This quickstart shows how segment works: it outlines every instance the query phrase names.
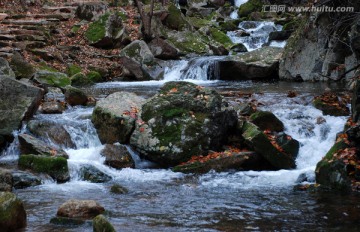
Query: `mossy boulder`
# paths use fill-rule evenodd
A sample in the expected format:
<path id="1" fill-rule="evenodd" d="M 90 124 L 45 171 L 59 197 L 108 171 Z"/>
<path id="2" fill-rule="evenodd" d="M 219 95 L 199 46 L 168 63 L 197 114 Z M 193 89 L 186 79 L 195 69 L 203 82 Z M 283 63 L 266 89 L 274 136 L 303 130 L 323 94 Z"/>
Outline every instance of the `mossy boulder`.
<path id="1" fill-rule="evenodd" d="M 316 182 L 322 186 L 326 188 L 343 191 L 347 191 L 351 189 L 351 181 L 348 175 L 348 171 L 347 169 L 348 165 L 343 161 L 345 160 L 339 157 L 340 153 L 350 147 L 348 143 L 345 139 L 338 139 L 334 145 L 330 149 L 322 160 L 317 164 L 315 173 L 316 175 Z"/>
<path id="2" fill-rule="evenodd" d="M 81 73 L 82 69 L 80 66 L 73 64 L 69 64 L 71 65 L 68 65 L 66 72 L 68 76 L 72 77 L 74 75 L 78 73 Z"/>
<path id="3" fill-rule="evenodd" d="M 140 97 L 133 93 L 125 92 L 116 92 L 97 102 L 94 110 L 92 116 L 92 121 L 97 131 L 99 138 L 102 143 L 106 143 L 111 144 L 116 142 L 125 143 L 129 143 L 130 136 L 133 131 L 135 127 L 135 122 L 138 118 L 138 112 L 145 101 L 142 97 Z"/>
<path id="4" fill-rule="evenodd" d="M 109 221 L 102 215 L 97 215 L 93 220 L 93 232 L 116 232 L 116 231 Z"/>
<path id="5" fill-rule="evenodd" d="M 220 22 L 219 25 L 220 30 L 226 33 L 228 31 L 236 31 L 238 28 L 237 21 L 231 20 L 230 21 Z"/>
<path id="6" fill-rule="evenodd" d="M 164 60 L 173 59 L 177 59 L 179 56 L 179 54 L 176 48 L 167 42 L 167 41 L 160 38 L 155 38 L 148 44 L 151 51 L 155 58 L 163 59 Z"/>
<path id="7" fill-rule="evenodd" d="M 10 62 L 10 66 L 14 72 L 17 79 L 26 78 L 28 79 L 32 77 L 36 71 L 34 67 L 22 57 L 20 53 L 16 52 L 15 51 Z"/>
<path id="8" fill-rule="evenodd" d="M 12 69 L 11 69 L 7 60 L 3 58 L 0 57 L 0 75 L 2 75 L 10 77 L 15 78 L 15 74 Z"/>
<path id="9" fill-rule="evenodd" d="M 128 168 L 135 168 L 135 163 L 130 153 L 126 147 L 126 146 L 122 145 L 118 145 L 106 144 L 103 150 L 101 151 L 101 155 L 105 157 L 105 161 L 104 163 L 109 166 L 117 169 Z"/>
<path id="10" fill-rule="evenodd" d="M 263 156 L 274 168 L 279 169 L 288 169 L 295 168 L 296 164 L 295 165 L 295 161 L 298 151 L 298 147 L 297 149 L 289 148 L 289 147 L 285 149 L 281 146 L 289 143 L 284 141 L 283 140 L 282 144 L 277 144 L 275 140 L 271 140 L 266 134 L 261 131 L 261 129 L 254 124 L 250 122 L 245 122 L 242 128 L 242 135 L 245 140 L 245 143 L 252 149 L 256 152 Z M 292 142 L 295 146 L 299 147 L 298 142 Z M 292 140 L 291 136 L 288 140 Z M 273 135 L 270 136 L 273 137 Z M 292 153 L 289 152 L 292 151 Z"/>
<path id="11" fill-rule="evenodd" d="M 96 21 L 90 24 L 89 27 L 85 33 L 85 37 L 90 44 L 91 45 L 98 48 L 108 49 L 119 48 L 131 42 L 125 27 L 123 25 L 121 15 L 118 13 L 107 13 L 102 16 Z"/>
<path id="12" fill-rule="evenodd" d="M 148 46 L 144 41 L 140 40 L 136 40 L 131 43 L 122 49 L 120 53 L 120 56 L 125 56 L 130 58 L 140 63 L 141 64 L 149 65 L 153 64 L 154 60 L 154 56 Z"/>
<path id="13" fill-rule="evenodd" d="M 340 97 L 337 94 L 328 92 L 314 98 L 313 103 L 314 107 L 322 111 L 324 115 L 339 116 L 349 116 L 350 112 L 350 111 L 346 105 L 346 102 L 342 101 Z"/>
<path id="14" fill-rule="evenodd" d="M 70 80 L 71 79 L 72 86 L 78 87 L 89 86 L 94 84 L 94 82 L 83 73 L 79 72 L 81 73 L 77 73 L 72 76 L 71 76 Z"/>
<path id="15" fill-rule="evenodd" d="M 231 46 L 230 50 L 234 52 L 248 52 L 248 51 L 245 45 L 241 43 L 236 43 L 238 44 L 233 44 L 235 45 Z"/>
<path id="16" fill-rule="evenodd" d="M 0 225 L 1 231 L 5 232 L 9 232 L 16 231 L 21 228 L 24 228 L 26 225 L 26 212 L 24 208 L 24 206 L 21 200 L 17 198 L 15 194 L 8 192 L 0 192 Z"/>
<path id="17" fill-rule="evenodd" d="M 67 153 L 61 149 L 48 145 L 44 142 L 30 135 L 26 134 L 19 134 L 18 137 L 20 145 L 20 149 L 23 154 L 33 154 L 37 155 L 51 156 L 62 157 L 67 159 L 69 157 Z"/>
<path id="18" fill-rule="evenodd" d="M 165 167 L 177 165 L 190 159 L 191 156 L 200 155 L 210 149 L 218 150 L 227 139 L 227 135 L 231 132 L 232 127 L 237 123 L 237 118 L 236 113 L 232 108 L 228 108 L 222 98 L 216 91 L 201 87 L 191 83 L 183 82 L 168 82 L 161 88 L 159 93 L 149 100 L 142 106 L 141 119 L 136 122 L 136 127 L 131 137 L 130 142 L 138 151 L 148 159 L 153 161 Z"/>
<path id="19" fill-rule="evenodd" d="M 91 21 L 99 19 L 102 15 L 106 13 L 108 9 L 108 5 L 103 2 L 86 2 L 79 5 L 76 10 L 76 16 L 80 19 Z"/>
<path id="20" fill-rule="evenodd" d="M 97 83 L 102 81 L 103 80 L 101 74 L 99 72 L 95 71 L 91 71 L 87 73 L 86 76 L 86 77 L 94 83 Z"/>
<path id="21" fill-rule="evenodd" d="M 59 183 L 67 182 L 70 178 L 69 172 L 66 159 L 62 157 L 54 157 L 35 155 L 20 155 L 18 163 L 19 167 L 25 169 L 29 169 L 37 173 L 42 173 L 47 174 L 50 176 Z"/>
<path id="22" fill-rule="evenodd" d="M 259 12 L 261 11 L 264 4 L 263 1 L 259 0 L 249 0 L 249 1 L 241 5 L 238 10 L 238 17 L 240 18 L 244 17 L 248 17 L 252 12 Z"/>
<path id="23" fill-rule="evenodd" d="M 79 105 L 86 105 L 88 101 L 88 96 L 81 90 L 77 88 L 70 86 L 66 86 L 65 91 L 65 101 L 72 106 Z"/>
<path id="24" fill-rule="evenodd" d="M 191 28 L 190 24 L 187 22 L 186 18 L 182 15 L 181 10 L 176 7 L 175 5 L 171 4 L 170 4 L 168 8 L 169 15 L 168 13 L 167 17 L 163 20 L 164 25 L 173 30 L 181 31 L 182 30 Z"/>
<path id="25" fill-rule="evenodd" d="M 206 40 L 204 40 L 203 36 L 197 32 L 183 31 L 184 32 L 170 33 L 169 34 L 169 41 L 183 54 L 195 53 L 196 54 L 205 54 L 209 53 L 209 47 Z"/>
<path id="26" fill-rule="evenodd" d="M 58 72 L 53 72 L 45 70 L 40 70 L 35 73 L 34 80 L 39 83 L 46 87 L 64 87 L 68 85 L 71 85 L 71 81 L 69 77 L 64 73 Z"/>
<path id="27" fill-rule="evenodd" d="M 284 130 L 284 125 L 272 112 L 266 111 L 258 111 L 252 114 L 251 114 L 250 118 L 249 118 L 251 122 L 258 126 L 261 130 L 268 130 L 273 131 L 280 132 Z"/>
<path id="28" fill-rule="evenodd" d="M 104 173 L 97 168 L 91 165 L 83 165 L 80 169 L 80 177 L 84 180 L 94 183 L 102 183 L 110 181 L 112 179 L 111 176 L 108 175 Z"/>
<path id="29" fill-rule="evenodd" d="M 233 44 L 231 40 L 226 34 L 219 30 L 215 28 L 210 28 L 209 31 L 212 38 L 212 39 L 226 47 L 226 48 L 230 48 Z"/>

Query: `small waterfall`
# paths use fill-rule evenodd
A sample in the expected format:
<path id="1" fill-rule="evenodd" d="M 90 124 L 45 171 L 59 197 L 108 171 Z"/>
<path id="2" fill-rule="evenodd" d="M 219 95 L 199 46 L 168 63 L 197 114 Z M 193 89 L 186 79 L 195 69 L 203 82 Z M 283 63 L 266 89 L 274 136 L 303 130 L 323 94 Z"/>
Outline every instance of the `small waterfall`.
<path id="1" fill-rule="evenodd" d="M 0 153 L 0 163 L 3 162 L 12 162 L 17 161 L 18 157 L 20 153 L 19 146 L 18 135 L 24 133 L 26 130 L 26 126 L 25 123 L 19 131 L 15 131 L 12 133 L 14 138 L 14 139 L 10 145 L 4 150 Z"/>
<path id="2" fill-rule="evenodd" d="M 237 12 L 239 7 L 243 4 L 249 1 L 247 0 L 235 0 L 234 4 L 236 8 L 236 10 L 231 13 L 230 18 L 235 19 L 239 18 L 238 17 L 238 13 Z"/>
<path id="3" fill-rule="evenodd" d="M 232 42 L 236 43 L 240 43 L 244 44 L 248 51 L 252 51 L 256 49 L 261 48 L 264 44 L 268 42 L 269 34 L 274 31 L 278 31 L 282 30 L 282 25 L 275 25 L 274 22 L 260 21 L 244 21 L 239 24 L 240 31 L 231 31 L 227 33 Z M 272 43 L 271 46 L 284 46 L 284 44 L 276 43 Z M 245 32 L 251 35 L 248 36 L 243 36 L 241 32 Z"/>
<path id="4" fill-rule="evenodd" d="M 218 61 L 224 57 L 201 57 L 199 58 L 194 58 L 188 61 L 183 60 L 179 62 L 172 67 L 165 69 L 164 81 L 174 81 L 179 80 L 194 81 L 207 81 L 218 80 L 220 72 L 219 68 Z"/>

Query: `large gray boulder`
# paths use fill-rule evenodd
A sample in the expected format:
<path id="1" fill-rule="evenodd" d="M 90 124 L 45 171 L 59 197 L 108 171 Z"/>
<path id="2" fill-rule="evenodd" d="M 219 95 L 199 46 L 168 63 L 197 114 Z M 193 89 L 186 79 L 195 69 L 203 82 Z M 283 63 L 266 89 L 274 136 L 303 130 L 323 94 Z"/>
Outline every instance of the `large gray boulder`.
<path id="1" fill-rule="evenodd" d="M 108 9 L 108 5 L 102 2 L 85 2 L 87 3 L 80 4 L 76 10 L 76 16 L 80 19 L 91 21 L 99 19 L 99 17 L 106 13 Z"/>
<path id="2" fill-rule="evenodd" d="M 91 24 L 85 33 L 85 37 L 92 46 L 100 48 L 108 49 L 119 48 L 131 42 L 130 37 L 129 37 L 125 27 L 123 25 L 122 20 L 119 14 L 115 13 L 111 14 L 107 13 L 99 18 L 99 19 Z"/>
<path id="3" fill-rule="evenodd" d="M 156 58 L 167 60 L 168 59 L 177 59 L 179 56 L 178 50 L 166 41 L 160 38 L 155 38 L 148 44 L 151 51 Z"/>
<path id="4" fill-rule="evenodd" d="M 133 93 L 125 92 L 116 92 L 101 100 L 97 102 L 94 110 L 92 116 L 92 121 L 97 131 L 99 138 L 102 143 L 106 143 L 111 144 L 116 142 L 125 143 L 129 143 L 130 136 L 133 131 L 135 127 L 135 122 L 138 118 L 138 112 L 145 101 L 142 97 L 140 97 Z"/>
<path id="5" fill-rule="evenodd" d="M 5 232 L 9 232 L 16 231 L 21 228 L 24 228 L 26 225 L 26 212 L 24 208 L 24 206 L 21 200 L 17 198 L 15 194 L 8 192 L 0 192 L 0 225 L 1 231 Z"/>
<path id="6" fill-rule="evenodd" d="M 7 137 L 12 136 L 12 131 L 19 129 L 23 120 L 32 116 L 36 111 L 39 105 L 43 95 L 43 90 L 39 88 L 33 86 L 13 79 L 8 77 L 0 76 L 0 126 L 0 135 Z"/>
<path id="7" fill-rule="evenodd" d="M 135 168 L 135 163 L 130 153 L 126 147 L 126 146 L 122 145 L 118 145 L 106 144 L 104 148 L 101 152 L 101 155 L 105 157 L 105 164 L 109 166 L 117 169 L 128 168 Z"/>
<path id="8" fill-rule="evenodd" d="M 125 56 L 123 56 L 119 58 L 119 61 L 122 67 L 122 71 L 123 71 L 122 77 L 126 80 L 142 81 L 149 80 L 152 78 L 147 69 L 146 69 L 138 62 L 129 57 Z"/>
<path id="9" fill-rule="evenodd" d="M 131 43 L 122 49 L 120 53 L 120 56 L 126 56 L 133 59 L 141 64 L 149 65 L 153 64 L 154 60 L 154 56 L 148 46 L 144 41 L 140 40 L 136 40 Z"/>
<path id="10" fill-rule="evenodd" d="M 232 108 L 228 108 L 222 98 L 216 91 L 201 87 L 191 83 L 185 82 L 167 82 L 161 89 L 159 93 L 149 100 L 142 106 L 141 119 L 136 122 L 136 127 L 131 137 L 130 143 L 143 155 L 148 159 L 166 167 L 176 165 L 211 149 L 215 150 L 220 148 L 226 140 L 231 128 L 237 124 L 237 117 L 236 113 Z"/>
<path id="11" fill-rule="evenodd" d="M 227 57 L 223 60 L 219 61 L 220 77 L 221 80 L 267 80 L 274 79 L 278 78 L 279 63 L 283 50 L 284 49 L 272 47 L 264 47 L 251 52 L 250 52 Z"/>
<path id="12" fill-rule="evenodd" d="M 10 77 L 15 78 L 15 74 L 12 69 L 11 69 L 7 60 L 3 58 L 0 57 L 0 75 L 2 75 Z"/>

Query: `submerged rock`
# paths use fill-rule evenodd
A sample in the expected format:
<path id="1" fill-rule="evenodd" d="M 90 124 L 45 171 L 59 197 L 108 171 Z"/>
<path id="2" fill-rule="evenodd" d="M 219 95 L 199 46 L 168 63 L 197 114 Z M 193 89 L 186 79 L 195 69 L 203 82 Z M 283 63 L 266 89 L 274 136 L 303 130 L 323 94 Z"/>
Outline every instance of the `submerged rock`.
<path id="1" fill-rule="evenodd" d="M 125 92 L 116 92 L 97 102 L 94 110 L 92 116 L 92 121 L 97 131 L 99 138 L 102 143 L 106 143 L 110 144 L 118 142 L 123 143 L 128 143 L 131 135 L 135 127 L 135 122 L 138 118 L 138 112 L 141 106 L 145 101 L 142 97 L 140 97 L 133 93 Z"/>
<path id="2" fill-rule="evenodd" d="M 12 172 L 6 169 L 0 168 L 0 192 L 4 191 L 6 192 L 10 192 L 12 191 L 13 183 L 13 178 L 11 173 Z"/>
<path id="3" fill-rule="evenodd" d="M 25 169 L 29 169 L 37 173 L 42 173 L 47 174 L 50 176 L 59 183 L 67 182 L 70 178 L 70 176 L 66 159 L 62 157 L 52 157 L 37 155 L 21 155 L 19 158 L 18 163 L 19 167 Z"/>
<path id="4" fill-rule="evenodd" d="M 101 155 L 105 157 L 105 164 L 109 166 L 117 169 L 128 168 L 135 168 L 135 163 L 130 153 L 124 145 L 118 145 L 106 144 L 104 148 L 101 152 Z"/>
<path id="5" fill-rule="evenodd" d="M 51 156 L 62 157 L 67 159 L 69 157 L 67 153 L 61 149 L 56 148 L 52 146 L 47 145 L 46 143 L 30 135 L 26 134 L 19 134 L 18 137 L 20 145 L 20 149 L 23 154 L 37 154 L 47 156 Z"/>
<path id="6" fill-rule="evenodd" d="M 93 183 L 102 183 L 107 182 L 111 180 L 111 176 L 108 175 L 104 173 L 97 168 L 91 165 L 85 165 L 80 168 L 80 175 L 83 180 L 89 181 Z"/>
<path id="7" fill-rule="evenodd" d="M 185 161 L 189 160 L 191 156 L 201 155 L 201 153 L 210 149 L 216 150 L 221 147 L 232 127 L 236 125 L 237 121 L 237 117 L 236 113 L 232 108 L 228 108 L 222 98 L 216 91 L 201 87 L 191 83 L 185 82 L 168 82 L 161 88 L 159 93 L 149 100 L 142 106 L 141 119 L 136 122 L 136 128 L 131 137 L 130 143 L 143 155 L 148 159 L 157 163 L 163 166 L 173 166 Z"/>
<path id="8" fill-rule="evenodd" d="M 283 49 L 282 48 L 268 47 L 264 47 L 253 51 L 246 53 L 239 54 L 235 56 L 229 56 L 223 60 L 219 61 L 220 77 L 221 80 L 246 80 L 250 79 L 259 80 L 268 79 L 266 80 L 274 79 L 278 78 L 279 61 L 281 57 Z"/>
<path id="9" fill-rule="evenodd" d="M 97 215 L 93 220 L 93 232 L 116 232 L 116 231 L 109 221 L 102 215 Z"/>
<path id="10" fill-rule="evenodd" d="M 330 93 L 328 92 L 314 98 L 313 103 L 314 107 L 322 111 L 324 115 L 339 116 L 348 116 L 350 113 L 350 111 L 346 105 L 346 103 L 341 100 L 339 96 L 338 96 L 334 93 Z"/>
<path id="11" fill-rule="evenodd" d="M 39 105 L 43 95 L 43 91 L 39 88 L 35 87 L 31 85 L 20 82 L 11 78 L 0 76 L 0 113 L 0 135 L 7 137 L 12 137 L 12 132 L 19 129 L 23 120 L 32 116 L 36 111 Z"/>
<path id="12" fill-rule="evenodd" d="M 100 204 L 93 200 L 81 200 L 71 199 L 64 203 L 60 206 L 57 212 L 57 216 L 60 217 L 72 218 L 87 219 L 91 219 L 104 212 L 106 210 Z"/>
<path id="13" fill-rule="evenodd" d="M 115 184 L 111 186 L 110 192 L 116 194 L 124 194 L 128 193 L 128 189 L 127 189 L 124 187 L 118 184 Z"/>
<path id="14" fill-rule="evenodd" d="M 36 186 L 41 184 L 41 178 L 38 177 L 30 173 L 22 171 L 16 170 L 15 170 L 11 172 L 13 179 L 13 185 L 15 189 L 21 189 L 29 187 Z"/>
<path id="15" fill-rule="evenodd" d="M 289 169 L 296 167 L 295 160 L 298 153 L 299 147 L 299 143 L 287 135 L 279 137 L 275 135 L 263 133 L 257 126 L 250 122 L 245 122 L 242 128 L 243 134 L 241 135 L 245 138 L 245 143 L 256 152 L 263 156 L 271 165 L 278 169 Z"/>
<path id="16" fill-rule="evenodd" d="M 15 194 L 8 192 L 0 192 L 0 225 L 1 231 L 6 232 L 10 232 L 15 231 L 26 226 L 26 212 L 24 208 L 24 206 L 21 200 L 17 198 Z"/>

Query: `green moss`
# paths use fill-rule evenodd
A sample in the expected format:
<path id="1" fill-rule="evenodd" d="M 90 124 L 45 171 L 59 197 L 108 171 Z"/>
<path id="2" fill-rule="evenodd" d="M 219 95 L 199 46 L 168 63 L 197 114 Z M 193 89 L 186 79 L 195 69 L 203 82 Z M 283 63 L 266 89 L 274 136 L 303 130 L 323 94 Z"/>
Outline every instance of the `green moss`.
<path id="1" fill-rule="evenodd" d="M 116 231 L 109 221 L 102 215 L 97 215 L 93 220 L 93 232 L 116 232 Z"/>
<path id="2" fill-rule="evenodd" d="M 71 32 L 76 34 L 80 29 L 82 27 L 79 25 L 75 25 L 71 28 Z"/>
<path id="3" fill-rule="evenodd" d="M 181 133 L 182 127 L 181 123 L 177 124 L 178 123 L 173 123 L 175 124 L 164 126 L 165 127 L 161 126 L 155 127 L 153 130 L 154 135 L 155 135 L 159 138 L 160 142 L 160 146 L 169 146 L 169 144 L 174 142 L 175 141 L 181 141 Z"/>
<path id="4" fill-rule="evenodd" d="M 102 77 L 101 77 L 100 73 L 99 73 L 95 71 L 91 71 L 85 76 L 90 80 L 92 80 L 90 81 L 97 83 L 95 82 L 100 82 L 102 81 Z"/>
<path id="5" fill-rule="evenodd" d="M 203 18 L 193 17 L 189 17 L 189 20 L 194 27 L 196 29 L 200 29 L 202 27 L 207 26 L 211 26 L 215 24 L 215 23 L 209 20 Z"/>
<path id="6" fill-rule="evenodd" d="M 261 0 L 250 0 L 244 4 L 241 5 L 238 10 L 238 14 L 239 18 L 244 17 L 246 17 L 253 12 L 260 12 L 262 9 L 263 4 Z"/>
<path id="7" fill-rule="evenodd" d="M 52 67 L 48 66 L 46 62 L 40 62 L 38 68 L 40 70 L 44 70 L 52 72 L 58 72 L 58 70 Z"/>
<path id="8" fill-rule="evenodd" d="M 172 42 L 176 48 L 178 48 L 181 52 L 186 53 L 190 53 L 203 54 L 208 52 L 208 47 L 206 43 L 203 39 L 202 36 L 197 33 L 195 33 L 187 31 L 188 32 L 184 32 L 181 36 L 184 38 L 179 39 L 179 35 L 171 35 L 169 38 L 170 42 Z"/>
<path id="9" fill-rule="evenodd" d="M 122 12 L 118 12 L 116 13 L 123 21 L 127 20 L 128 17 L 127 17 L 126 13 Z"/>
<path id="10" fill-rule="evenodd" d="M 225 46 L 226 47 L 231 47 L 233 44 L 230 38 L 224 33 L 219 30 L 214 28 L 210 28 L 211 37 L 217 42 Z"/>
<path id="11" fill-rule="evenodd" d="M 17 199 L 15 194 L 14 194 L 10 192 L 0 192 L 0 224 L 5 224 L 10 221 L 14 220 L 15 215 L 18 215 L 21 208 L 23 208 L 21 200 Z"/>
<path id="12" fill-rule="evenodd" d="M 72 85 L 75 86 L 86 86 L 94 84 L 94 82 L 87 77 L 87 76 L 82 73 L 78 73 L 76 74 L 71 77 Z"/>
<path id="13" fill-rule="evenodd" d="M 334 154 L 340 150 L 345 149 L 349 147 L 349 146 L 343 139 L 335 143 L 327 153 L 325 156 L 326 161 L 327 160 L 331 160 L 332 159 Z"/>
<path id="14" fill-rule="evenodd" d="M 26 169 L 30 169 L 36 172 L 40 173 L 44 173 L 49 175 L 53 178 L 59 181 L 66 181 L 67 178 L 69 174 L 67 163 L 66 159 L 62 157 L 52 157 L 36 155 L 21 155 L 19 158 L 18 163 L 19 167 Z"/>
<path id="15" fill-rule="evenodd" d="M 95 43 L 99 41 L 105 36 L 106 30 L 106 23 L 109 17 L 109 13 L 106 14 L 99 18 L 100 19 L 90 24 L 89 27 L 85 33 L 85 36 L 88 41 L 92 43 Z"/>
<path id="16" fill-rule="evenodd" d="M 179 116 L 183 116 L 181 115 L 185 114 L 189 112 L 185 109 L 181 108 L 174 108 L 170 109 L 166 109 L 163 113 L 162 111 L 161 113 L 164 117 L 170 119 L 168 118 L 173 118 Z"/>
<path id="17" fill-rule="evenodd" d="M 80 66 L 74 64 L 70 64 L 67 68 L 66 73 L 67 71 L 68 76 L 72 77 L 74 75 L 81 72 L 82 70 Z"/>
<path id="18" fill-rule="evenodd" d="M 237 24 L 236 25 L 234 21 L 224 21 L 226 22 L 219 23 L 220 30 L 225 32 L 230 31 L 234 31 L 238 29 Z"/>
<path id="19" fill-rule="evenodd" d="M 118 184 L 115 184 L 111 186 L 110 192 L 116 194 L 124 194 L 128 193 L 128 190 L 124 187 Z"/>
<path id="20" fill-rule="evenodd" d="M 181 12 L 175 5 L 171 4 L 170 5 L 168 9 L 169 13 L 165 20 L 165 25 L 170 28 L 176 30 L 181 30 L 185 29 L 189 26 L 188 22 L 184 19 Z"/>
<path id="21" fill-rule="evenodd" d="M 36 79 L 42 83 L 44 83 L 54 87 L 64 87 L 68 85 L 71 85 L 71 81 L 70 79 L 65 73 L 57 72 L 41 71 L 43 72 L 38 72 L 36 75 Z"/>

